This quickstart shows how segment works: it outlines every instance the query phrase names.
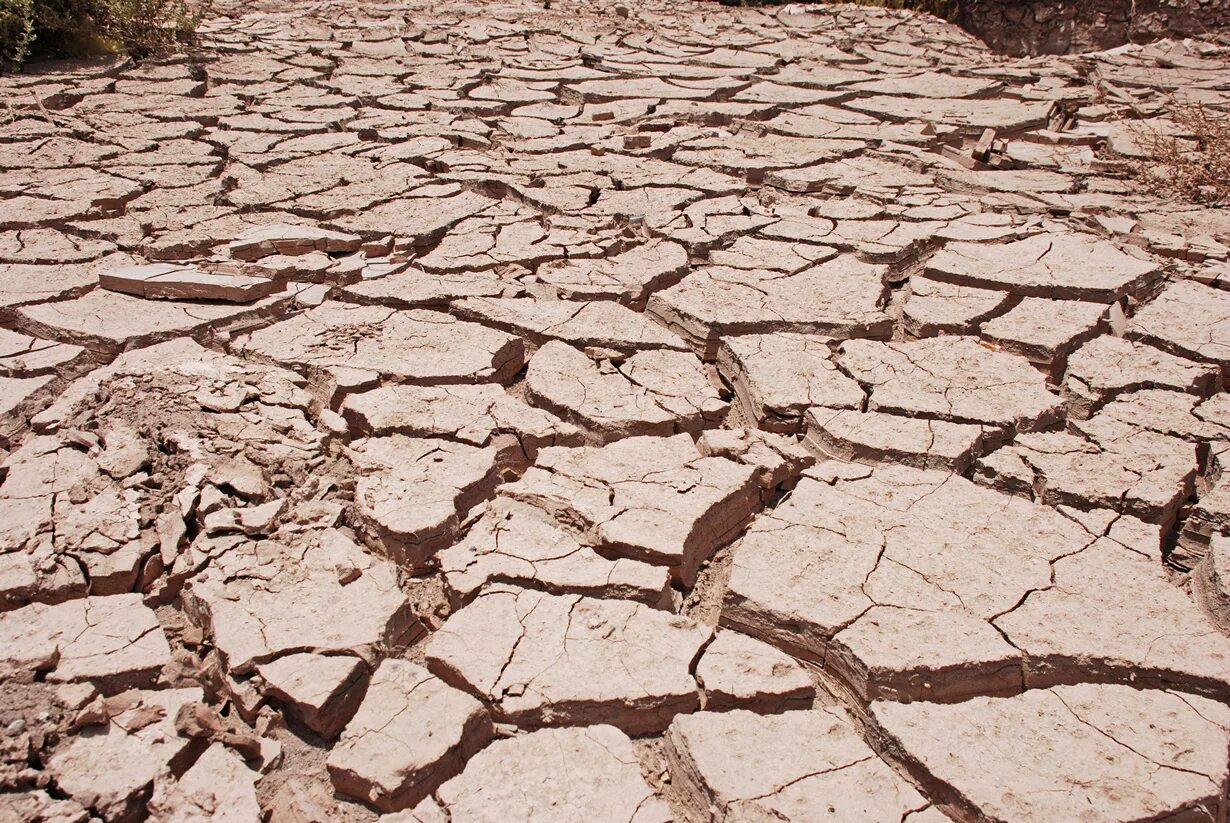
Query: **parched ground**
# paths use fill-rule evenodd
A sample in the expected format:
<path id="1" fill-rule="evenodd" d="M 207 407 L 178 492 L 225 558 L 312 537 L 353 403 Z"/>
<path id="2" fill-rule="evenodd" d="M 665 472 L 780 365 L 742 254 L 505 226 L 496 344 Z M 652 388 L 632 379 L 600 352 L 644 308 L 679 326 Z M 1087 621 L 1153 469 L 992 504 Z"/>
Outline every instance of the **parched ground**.
<path id="1" fill-rule="evenodd" d="M 696 2 L 252 2 L 221 2 L 202 24 L 200 52 L 165 62 L 46 65 L 0 81 L 0 820 L 38 821 L 618 821 L 1224 821 L 1230 806 L 1230 481 L 1221 479 L 1230 444 L 1230 212 L 1163 201 L 1128 170 L 1152 162 L 1153 134 L 1190 139 L 1169 115 L 1177 105 L 1230 109 L 1230 50 L 1194 41 L 1011 63 L 934 18 L 843 6 L 732 9 Z"/>

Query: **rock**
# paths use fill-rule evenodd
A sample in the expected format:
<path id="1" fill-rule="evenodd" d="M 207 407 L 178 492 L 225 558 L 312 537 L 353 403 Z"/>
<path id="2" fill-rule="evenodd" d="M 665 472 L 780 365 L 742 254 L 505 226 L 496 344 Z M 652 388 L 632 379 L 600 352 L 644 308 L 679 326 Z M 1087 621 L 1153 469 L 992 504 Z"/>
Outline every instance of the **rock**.
<path id="1" fill-rule="evenodd" d="M 666 823 L 672 816 L 665 803 L 656 797 L 641 775 L 632 741 L 617 729 L 607 725 L 594 725 L 581 728 L 547 729 L 495 742 L 472 759 L 462 774 L 442 785 L 437 795 L 453 823 L 492 823 L 512 817 L 562 823 L 580 818 L 613 823 Z M 561 773 L 572 775 L 568 780 L 557 779 Z"/>
<path id="2" fill-rule="evenodd" d="M 286 282 L 267 278 L 204 271 L 194 266 L 159 263 L 116 270 L 99 274 L 99 286 L 109 290 L 133 295 L 147 299 L 182 300 L 212 300 L 235 303 L 249 303 L 284 290 Z"/>
<path id="3" fill-rule="evenodd" d="M 335 737 L 355 713 L 362 699 L 367 678 L 367 668 L 359 658 L 345 656 L 330 656 L 308 653 L 297 653 L 284 656 L 258 666 L 257 671 L 264 682 L 263 693 L 284 704 L 291 716 L 326 739 Z"/>
<path id="4" fill-rule="evenodd" d="M 863 263 L 850 256 L 842 256 L 787 277 L 762 271 L 713 266 L 697 268 L 679 284 L 651 296 L 646 309 L 687 341 L 703 359 L 713 360 L 723 337 L 735 335 L 789 332 L 837 337 L 888 337 L 892 322 L 880 307 L 886 268 Z"/>
<path id="5" fill-rule="evenodd" d="M 787 333 L 735 337 L 724 341 L 717 355 L 717 369 L 733 387 L 742 412 L 750 422 L 771 431 L 797 433 L 802 429 L 804 412 L 812 406 L 821 405 L 836 409 L 861 409 L 866 396 L 858 383 L 840 371 L 833 362 L 828 339 Z"/>
<path id="6" fill-rule="evenodd" d="M 476 382 L 508 382 L 523 364 L 524 350 L 521 341 L 502 332 L 463 322 L 437 312 L 392 310 L 376 306 L 359 306 L 327 301 L 320 306 L 236 340 L 232 349 L 252 357 L 302 370 L 323 386 L 327 397 L 375 387 L 382 381 L 427 385 Z"/>
<path id="7" fill-rule="evenodd" d="M 667 435 L 698 430 L 721 419 L 728 407 L 711 384 L 697 359 L 690 353 L 661 350 L 646 350 L 619 362 L 604 361 L 596 362 L 584 353 L 563 343 L 551 342 L 542 347 L 531 358 L 526 375 L 526 390 L 531 400 L 562 418 L 585 429 L 603 441 L 638 435 Z"/>
<path id="8" fill-rule="evenodd" d="M 445 588 L 454 607 L 465 605 L 487 587 L 494 584 L 506 584 L 541 590 L 555 594 L 580 594 L 592 597 L 612 597 L 638 601 L 657 608 L 673 608 L 673 599 L 668 570 L 626 558 L 608 560 L 580 542 L 542 510 L 506 497 L 498 497 L 480 509 L 462 539 L 455 545 L 440 552 L 438 558 Z"/>
<path id="9" fill-rule="evenodd" d="M 44 673 L 48 682 L 65 683 L 89 681 L 107 694 L 152 685 L 171 658 L 170 648 L 155 613 L 143 605 L 138 594 L 122 594 L 106 597 L 87 597 L 52 605 L 37 603 L 0 615 L 0 648 L 4 649 L 1 662 L 6 676 L 28 680 L 38 673 Z"/>
<path id="10" fill-rule="evenodd" d="M 498 481 L 496 474 L 496 451 L 442 440 L 410 438 L 400 435 L 356 440 L 347 451 L 358 475 L 355 496 L 357 515 L 370 543 L 400 565 L 423 568 L 437 551 L 453 541 L 462 514 L 489 496 Z"/>
<path id="11" fill-rule="evenodd" d="M 1203 699 L 1129 687 L 1087 684 L 1030 691 L 1009 699 L 975 698 L 958 704 L 874 704 L 874 728 L 886 747 L 902 760 L 938 802 L 951 803 L 960 814 L 996 820 L 1138 820 L 1189 816 L 1194 820 L 1213 820 L 1223 813 L 1225 799 L 1219 788 L 1227 776 L 1226 741 L 1230 719 L 1223 706 Z"/>
<path id="12" fill-rule="evenodd" d="M 460 772 L 466 763 L 493 737 L 491 718 L 477 700 L 449 686 L 418 665 L 400 660 L 385 660 L 376 671 L 360 707 L 329 754 L 327 765 L 334 787 L 339 793 L 365 801 L 383 811 L 394 811 L 413 806 Z"/>
<path id="13" fill-rule="evenodd" d="M 722 713 L 704 712 L 676 717 L 666 735 L 666 755 L 689 810 L 699 815 L 709 814 L 716 819 L 769 820 L 901 820 L 907 812 L 926 806 L 925 798 L 872 752 L 840 710 L 827 708 L 764 716 L 741 710 Z"/>
<path id="14" fill-rule="evenodd" d="M 925 277 L 960 286 L 996 289 L 1023 296 L 1110 303 L 1126 296 L 1145 297 L 1159 279 L 1160 271 L 1156 264 L 1129 256 L 1110 243 L 1072 234 L 1043 234 L 1002 245 L 960 242 L 949 244 L 926 264 Z"/>
<path id="15" fill-rule="evenodd" d="M 519 481 L 501 487 L 501 495 L 536 506 L 583 535 L 584 542 L 608 557 L 613 555 L 669 567 L 674 578 L 691 587 L 701 563 L 736 535 L 759 506 L 758 469 L 720 457 L 702 457 L 688 435 L 677 435 L 670 438 L 628 438 L 603 447 L 543 449 L 536 462 Z"/>
<path id="16" fill-rule="evenodd" d="M 241 757 L 220 743 L 214 743 L 178 780 L 158 779 L 149 807 L 151 821 L 258 820 L 262 813 L 257 800 L 256 785 L 258 774 L 246 765 Z"/>
<path id="17" fill-rule="evenodd" d="M 559 596 L 534 591 L 492 588 L 450 617 L 432 637 L 427 646 L 428 667 L 446 681 L 487 700 L 495 719 L 527 728 L 608 723 L 634 735 L 664 729 L 674 714 L 694 710 L 700 702 L 689 667 L 712 633 L 711 629 L 646 605 L 620 600 L 597 600 L 575 595 Z"/>
<path id="18" fill-rule="evenodd" d="M 704 708 L 710 712 L 736 708 L 747 708 L 762 713 L 780 712 L 788 709 L 809 707 L 815 692 L 811 678 L 802 665 L 774 647 L 733 631 L 720 631 L 705 650 L 696 668 L 696 676 L 704 695 Z"/>
<path id="19" fill-rule="evenodd" d="M 1062 408 L 1061 400 L 1046 389 L 1044 378 L 1022 358 L 1002 352 L 991 351 L 967 337 L 940 337 L 900 343 L 848 340 L 840 346 L 836 363 L 865 386 L 869 393 L 868 410 L 932 418 L 962 423 L 975 423 L 1026 431 L 1045 427 L 1059 418 Z"/>

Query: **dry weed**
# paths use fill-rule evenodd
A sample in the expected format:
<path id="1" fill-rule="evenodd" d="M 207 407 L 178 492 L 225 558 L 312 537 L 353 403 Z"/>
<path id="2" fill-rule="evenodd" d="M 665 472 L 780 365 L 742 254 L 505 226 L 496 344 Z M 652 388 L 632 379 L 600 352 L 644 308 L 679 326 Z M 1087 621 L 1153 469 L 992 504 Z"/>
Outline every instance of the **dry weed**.
<path id="1" fill-rule="evenodd" d="M 1210 206 L 1230 205 L 1230 114 L 1215 111 L 1198 102 L 1177 101 L 1171 97 L 1167 107 L 1169 118 L 1176 127 L 1172 133 L 1165 133 L 1140 120 L 1127 121 L 1133 140 L 1152 157 L 1128 160 L 1131 175 L 1145 186 L 1148 193 L 1167 198 L 1175 198 Z"/>

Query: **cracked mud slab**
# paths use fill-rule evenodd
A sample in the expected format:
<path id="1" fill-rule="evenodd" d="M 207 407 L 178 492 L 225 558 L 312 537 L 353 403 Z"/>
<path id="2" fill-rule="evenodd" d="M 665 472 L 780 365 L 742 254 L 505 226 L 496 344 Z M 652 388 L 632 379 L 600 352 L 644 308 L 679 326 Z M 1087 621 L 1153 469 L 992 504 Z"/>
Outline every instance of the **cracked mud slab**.
<path id="1" fill-rule="evenodd" d="M 1007 292 L 964 286 L 921 278 L 911 278 L 909 294 L 903 308 L 903 324 L 906 331 L 916 337 L 928 337 L 943 333 L 962 334 L 970 332 L 982 321 L 1001 313 L 1010 305 L 1011 297 Z"/>
<path id="2" fill-rule="evenodd" d="M 497 448 L 501 462 L 518 465 L 533 460 L 541 448 L 552 446 L 578 446 L 583 444 L 582 430 L 545 410 L 527 404 L 497 384 L 428 386 L 391 385 L 347 396 L 338 409 L 357 435 L 405 435 L 409 437 L 444 438 L 475 446 Z"/>
<path id="3" fill-rule="evenodd" d="M 1021 357 L 988 349 L 970 338 L 943 336 L 902 343 L 853 340 L 841 344 L 836 363 L 869 391 L 868 410 L 964 423 L 982 424 L 1026 431 L 1045 427 L 1059 419 L 1062 409 L 1061 400 L 1047 389 L 1043 376 Z"/>
<path id="4" fill-rule="evenodd" d="M 1130 256 L 1106 241 L 1095 241 L 1076 235 L 1044 235 L 1001 245 L 952 243 L 928 262 L 925 275 L 929 278 L 957 285 L 1004 290 L 1017 295 L 1108 303 L 1126 295 L 1137 295 L 1146 292 L 1158 278 L 1160 271 L 1156 263 Z"/>
<path id="5" fill-rule="evenodd" d="M 699 815 L 712 808 L 722 819 L 787 819 L 880 820 L 897 819 L 929 805 L 924 797 L 875 755 L 839 710 L 819 709 L 765 717 L 743 710 L 720 713 L 705 712 L 677 717 L 666 734 L 668 758 L 680 781 L 689 806 Z"/>
<path id="6" fill-rule="evenodd" d="M 1033 691 L 1010 699 L 977 698 L 960 704 L 874 704 L 876 732 L 883 735 L 885 748 L 902 757 L 929 789 L 964 813 L 973 810 L 991 820 L 1103 819 L 1136 820 L 1173 816 L 1212 821 L 1225 812 L 1222 785 L 1227 773 L 1225 746 L 1229 719 L 1222 704 L 1163 691 L 1140 691 L 1122 686 L 1080 685 Z M 1142 715 L 1152 719 L 1146 728 L 1137 723 Z"/>
<path id="7" fill-rule="evenodd" d="M 507 382 L 523 363 L 524 347 L 519 339 L 498 331 L 461 321 L 442 313 L 327 302 L 304 313 L 236 340 L 234 350 L 262 361 L 300 369 L 327 388 L 342 393 L 378 386 L 381 381 L 427 385 L 475 382 Z"/>
<path id="8" fill-rule="evenodd" d="M 703 359 L 714 359 L 721 336 L 778 332 L 810 333 L 842 338 L 887 336 L 892 323 L 880 307 L 885 269 L 844 256 L 793 275 L 715 266 L 700 268 L 680 283 L 649 298 L 648 311 L 689 342 Z"/>
<path id="9" fill-rule="evenodd" d="M 472 697 L 448 686 L 420 666 L 400 660 L 387 660 L 375 671 L 363 701 L 329 756 L 328 766 L 334 786 L 340 793 L 365 800 L 383 811 L 392 811 L 416 805 L 445 781 L 462 770 L 463 764 L 486 744 L 493 734 L 491 722 L 482 705 Z"/>
<path id="10" fill-rule="evenodd" d="M 720 397 L 699 360 L 689 352 L 649 349 L 627 357 L 601 348 L 586 353 L 564 343 L 554 341 L 540 348 L 530 359 L 526 375 L 526 392 L 531 400 L 569 422 L 575 424 L 605 442 L 622 437 L 671 434 L 697 431 L 720 420 L 729 406 Z"/>
<path id="11" fill-rule="evenodd" d="M 143 605 L 136 594 L 124 594 L 108 597 L 87 597 L 49 606 L 37 603 L 0 615 L 0 637 L 4 638 L 3 666 L 7 677 L 17 677 L 23 672 L 37 672 L 49 682 L 70 683 L 88 681 L 107 691 L 114 692 L 129 688 L 153 685 L 161 669 L 170 659 L 170 650 L 163 631 L 153 611 Z"/>
<path id="12" fill-rule="evenodd" d="M 112 357 L 122 352 L 183 336 L 194 336 L 243 328 L 247 325 L 266 321 L 280 313 L 287 298 L 276 296 L 266 297 L 248 305 L 211 304 L 186 301 L 148 301 L 133 296 L 105 290 L 96 290 L 73 300 L 29 306 L 17 310 L 17 325 L 31 335 L 82 346 L 104 357 Z"/>
<path id="13" fill-rule="evenodd" d="M 807 411 L 804 444 L 815 453 L 845 461 L 871 464 L 896 463 L 922 469 L 941 469 L 960 474 L 965 472 L 977 456 L 1000 440 L 998 430 L 991 427 L 876 412 L 861 412 L 854 410 L 835 411 L 827 407 L 816 407 Z"/>
<path id="14" fill-rule="evenodd" d="M 512 588 L 491 589 L 454 615 L 432 637 L 427 648 L 428 667 L 446 681 L 487 700 L 496 719 L 528 727 L 609 723 L 633 734 L 661 731 L 675 714 L 694 710 L 700 703 L 690 665 L 712 634 L 712 629 L 658 609 L 622 600 L 597 600 L 575 595 L 562 596 Z"/>
<path id="15" fill-rule="evenodd" d="M 351 655 L 371 661 L 417 637 L 423 631 L 397 581 L 397 570 L 391 563 L 367 553 L 340 531 L 328 530 L 283 542 L 232 537 L 217 539 L 199 538 L 191 548 L 194 553 L 212 556 L 206 568 L 186 583 L 183 602 L 189 618 L 205 632 L 221 653 L 227 669 L 237 675 L 252 674 L 257 666 L 288 654 L 304 652 Z"/>
<path id="16" fill-rule="evenodd" d="M 621 556 L 669 567 L 673 577 L 690 586 L 702 562 L 733 537 L 761 505 L 757 485 L 764 468 L 719 456 L 703 456 L 687 434 L 666 438 L 630 438 L 602 447 L 546 449 L 521 479 L 502 488 L 499 494 L 535 506 L 584 536 L 586 541 L 607 555 Z"/>
<path id="17" fill-rule="evenodd" d="M 115 594 L 131 591 L 149 563 L 179 581 L 193 570 L 179 554 L 188 522 L 202 525 L 215 508 L 272 502 L 286 493 L 279 486 L 306 479 L 309 463 L 319 459 L 323 437 L 308 420 L 309 398 L 298 375 L 209 351 L 188 340 L 178 340 L 129 353 L 76 381 L 32 423 L 46 433 L 30 437 L 9 457 L 0 494 L 5 552 L 0 557 L 0 604 L 9 609 L 26 602 L 55 602 L 86 593 Z M 203 493 L 210 502 L 199 506 Z"/>
<path id="18" fill-rule="evenodd" d="M 797 661 L 770 645 L 733 631 L 722 630 L 706 648 L 696 668 L 696 677 L 704 696 L 704 708 L 710 712 L 734 708 L 747 708 L 763 713 L 809 708 L 815 693 L 815 687 L 806 669 Z"/>
<path id="19" fill-rule="evenodd" d="M 1105 334 L 1084 345 L 1069 357 L 1063 387 L 1070 403 L 1070 417 L 1087 418 L 1105 403 L 1124 393 L 1147 389 L 1168 389 L 1206 396 L 1216 391 L 1219 380 L 1218 367 L 1173 355 L 1148 345 Z"/>
<path id="20" fill-rule="evenodd" d="M 1149 342 L 1176 355 L 1219 365 L 1224 371 L 1230 359 L 1230 301 L 1224 293 L 1190 282 L 1177 282 L 1164 289 L 1154 302 L 1143 308 L 1133 320 L 1129 333 L 1130 338 Z"/>
<path id="21" fill-rule="evenodd" d="M 1156 531 L 1151 555 L 1133 531 L 1120 526 L 1113 511 L 1101 531 L 1093 531 L 1050 508 L 983 489 L 958 476 L 888 466 L 848 471 L 828 481 L 804 477 L 786 503 L 760 517 L 735 550 L 721 621 L 827 668 L 860 698 L 960 700 L 977 693 L 1016 693 L 1024 687 L 1096 677 L 1113 682 L 1146 679 L 1202 694 L 1222 694 L 1227 686 L 1217 667 L 1230 648 L 1188 595 L 1170 585 L 1157 562 Z M 1137 616 L 1110 641 L 1097 639 L 1132 611 Z M 1178 635 L 1163 627 L 1168 620 L 1188 628 Z M 1102 586 L 1108 575 L 1117 583 Z"/>
<path id="22" fill-rule="evenodd" d="M 474 518 L 460 542 L 440 552 L 438 557 L 446 591 L 454 605 L 466 604 L 490 585 L 511 584 L 553 593 L 629 599 L 660 608 L 670 608 L 674 606 L 669 570 L 625 557 L 607 558 L 580 542 L 581 536 L 570 533 L 545 510 L 508 497 L 498 497 L 469 515 Z"/>
<path id="23" fill-rule="evenodd" d="M 810 408 L 820 405 L 835 409 L 860 409 L 866 399 L 862 387 L 834 365 L 830 339 L 785 333 L 769 335 L 750 335 L 726 340 L 718 354 L 717 365 L 719 372 L 731 383 L 748 419 L 764 429 L 796 434 L 802 426 L 804 413 Z"/>
<path id="24" fill-rule="evenodd" d="M 668 806 L 653 793 L 640 774 L 632 741 L 617 729 L 607 725 L 596 725 L 578 729 L 545 729 L 511 739 L 497 741 L 471 761 L 463 774 L 443 785 L 437 795 L 450 821 L 481 823 L 508 819 L 508 815 L 562 823 L 580 816 L 591 819 L 624 823 L 665 823 L 672 818 Z M 558 780 L 559 773 L 572 773 L 573 780 Z"/>
<path id="25" fill-rule="evenodd" d="M 169 768 L 180 766 L 193 755 L 194 741 L 176 733 L 174 720 L 181 706 L 201 701 L 203 694 L 199 688 L 127 691 L 129 706 L 108 719 L 92 734 L 79 736 L 67 741 L 53 753 L 47 765 L 60 791 L 85 807 L 97 809 L 105 820 L 121 820 L 133 815 L 140 815 L 149 786 Z"/>
<path id="26" fill-rule="evenodd" d="M 347 452 L 356 470 L 356 517 L 362 532 L 370 534 L 371 543 L 401 566 L 422 567 L 437 550 L 448 545 L 457 534 L 460 515 L 486 498 L 496 485 L 496 451 L 442 440 L 392 435 L 355 440 Z"/>
<path id="27" fill-rule="evenodd" d="M 975 469 L 976 479 L 1000 489 L 1054 505 L 1117 510 L 1151 522 L 1171 523 L 1180 505 L 1193 492 L 1198 466 L 1196 449 L 1183 441 L 1105 419 L 1105 412 L 1080 425 L 1086 436 L 1062 433 L 1029 433 L 1018 436 L 1013 444 L 980 459 Z"/>

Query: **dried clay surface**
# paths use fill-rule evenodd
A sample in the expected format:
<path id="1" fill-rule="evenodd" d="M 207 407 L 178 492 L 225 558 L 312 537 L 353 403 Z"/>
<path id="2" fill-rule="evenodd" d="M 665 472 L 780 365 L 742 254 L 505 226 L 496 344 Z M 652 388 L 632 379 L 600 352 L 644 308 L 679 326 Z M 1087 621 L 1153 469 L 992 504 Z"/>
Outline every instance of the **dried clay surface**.
<path id="1" fill-rule="evenodd" d="M 0 822 L 54 823 L 333 823 L 593 823 L 1226 821 L 1230 799 L 1230 210 L 1159 198 L 1132 171 L 1157 163 L 1155 133 L 1201 153 L 1181 107 L 1230 116 L 1230 47 L 1213 36 L 1073 56 L 1009 59 L 934 16 L 852 5 L 724 6 L 704 0 L 214 0 L 188 53 L 136 62 L 122 56 L 31 65 L 0 80 Z"/>

